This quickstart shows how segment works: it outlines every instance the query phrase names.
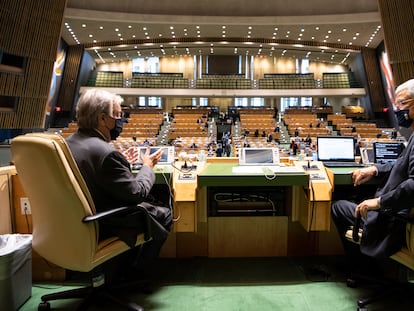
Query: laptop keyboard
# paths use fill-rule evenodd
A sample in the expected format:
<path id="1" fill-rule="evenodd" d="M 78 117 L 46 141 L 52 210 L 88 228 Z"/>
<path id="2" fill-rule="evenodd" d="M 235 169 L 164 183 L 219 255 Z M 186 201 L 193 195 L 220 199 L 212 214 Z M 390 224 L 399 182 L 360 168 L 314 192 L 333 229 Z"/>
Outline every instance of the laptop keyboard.
<path id="1" fill-rule="evenodd" d="M 363 167 L 364 165 L 360 163 L 354 162 L 323 162 L 324 166 L 327 167 Z"/>

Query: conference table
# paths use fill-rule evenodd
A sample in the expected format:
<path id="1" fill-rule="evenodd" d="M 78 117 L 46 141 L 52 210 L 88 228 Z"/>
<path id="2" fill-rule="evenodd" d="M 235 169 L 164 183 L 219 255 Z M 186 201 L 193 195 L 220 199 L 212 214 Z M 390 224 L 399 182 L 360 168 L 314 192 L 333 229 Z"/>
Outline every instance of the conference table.
<path id="1" fill-rule="evenodd" d="M 337 251 L 338 245 L 324 245 L 328 243 L 337 244 L 336 233 L 331 224 L 330 206 L 334 195 L 334 190 L 341 192 L 343 187 L 347 189 L 352 186 L 351 172 L 358 168 L 325 168 L 321 162 L 312 161 L 311 169 L 308 161 L 289 161 L 283 162 L 280 173 L 271 171 L 248 173 L 238 170 L 238 162 L 223 158 L 223 162 L 196 162 L 194 170 L 182 170 L 182 163 L 176 162 L 173 167 L 156 170 L 157 182 L 166 183 L 165 174 L 172 175 L 171 181 L 174 206 L 174 242 L 175 256 L 241 257 L 246 256 L 285 256 L 312 252 L 321 253 L 328 249 Z M 310 246 L 308 240 L 316 240 L 320 241 L 315 245 Z M 286 172 L 290 167 L 297 167 L 293 172 Z"/>

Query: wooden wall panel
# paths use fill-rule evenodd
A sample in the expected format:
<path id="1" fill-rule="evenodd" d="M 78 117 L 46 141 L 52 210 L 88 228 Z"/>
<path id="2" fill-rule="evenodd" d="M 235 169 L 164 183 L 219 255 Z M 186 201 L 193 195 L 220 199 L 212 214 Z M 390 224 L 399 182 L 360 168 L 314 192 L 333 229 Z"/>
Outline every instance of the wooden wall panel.
<path id="1" fill-rule="evenodd" d="M 65 64 L 65 73 L 61 82 L 61 88 L 59 94 L 58 100 L 59 104 L 63 111 L 72 111 L 74 101 L 76 96 L 78 80 L 78 76 L 80 69 L 81 64 L 84 51 L 84 47 L 81 45 L 76 45 L 74 46 L 69 46 L 67 52 Z"/>
<path id="2" fill-rule="evenodd" d="M 398 85 L 407 80 L 414 77 L 414 7 L 414 1 L 410 0 L 378 0 L 384 35 L 384 40 L 393 75 L 395 85 Z"/>
<path id="3" fill-rule="evenodd" d="M 0 95 L 15 96 L 19 98 L 18 106 L 15 112 L 0 112 L 0 128 L 29 129 L 44 128 L 45 113 L 52 75 L 53 67 L 59 43 L 62 23 L 67 0 L 2 0 L 0 8 L 0 50 L 27 58 L 26 69 L 23 74 L 17 74 L 0 72 Z"/>
<path id="4" fill-rule="evenodd" d="M 363 61 L 367 78 L 367 93 L 371 100 L 371 107 L 374 112 L 381 112 L 384 107 L 386 107 L 386 101 L 382 84 L 381 76 L 377 58 L 376 51 L 368 48 L 364 48 L 361 52 L 362 58 L 363 56 Z"/>

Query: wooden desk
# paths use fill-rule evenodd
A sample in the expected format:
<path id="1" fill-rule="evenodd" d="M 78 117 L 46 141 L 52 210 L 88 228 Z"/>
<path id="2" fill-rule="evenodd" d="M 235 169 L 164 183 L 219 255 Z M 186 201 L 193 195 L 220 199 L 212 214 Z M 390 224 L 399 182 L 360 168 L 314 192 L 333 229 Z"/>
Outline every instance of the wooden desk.
<path id="1" fill-rule="evenodd" d="M 204 230 L 199 230 L 198 235 L 200 235 L 199 241 L 206 243 L 204 250 L 207 257 L 249 257 L 272 256 L 287 256 L 288 250 L 289 214 L 297 202 L 295 191 L 308 186 L 309 176 L 304 172 L 295 175 L 285 174 L 276 174 L 275 178 L 262 174 L 242 174 L 233 172 L 234 163 L 207 163 L 204 169 L 198 174 L 197 179 L 198 188 L 197 195 L 199 199 L 197 212 L 198 216 L 199 228 Z M 253 216 L 248 213 L 222 216 L 213 216 L 209 211 L 214 203 L 211 191 L 235 191 L 236 188 L 238 192 L 245 194 L 253 191 L 252 195 L 260 195 L 258 191 L 276 192 L 283 188 L 284 206 L 281 210 L 285 211 L 282 215 L 278 214 L 272 215 L 258 214 Z M 246 202 L 248 210 L 251 203 L 253 211 L 257 206 L 257 202 Z"/>

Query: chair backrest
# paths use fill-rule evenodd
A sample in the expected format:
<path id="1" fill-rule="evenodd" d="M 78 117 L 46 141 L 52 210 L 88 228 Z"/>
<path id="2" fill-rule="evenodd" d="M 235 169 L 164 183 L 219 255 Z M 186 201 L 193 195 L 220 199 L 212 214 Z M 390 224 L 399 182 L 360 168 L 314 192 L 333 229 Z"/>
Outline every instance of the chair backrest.
<path id="1" fill-rule="evenodd" d="M 94 222 L 86 224 L 82 222 L 83 217 L 95 214 L 95 209 L 90 194 L 67 145 L 63 138 L 58 135 L 37 133 L 18 136 L 12 140 L 11 147 L 13 160 L 20 180 L 31 204 L 33 225 L 33 248 L 43 257 L 47 260 L 64 268 L 79 271 L 90 271 L 91 263 L 97 250 L 98 240 L 98 226 Z"/>

